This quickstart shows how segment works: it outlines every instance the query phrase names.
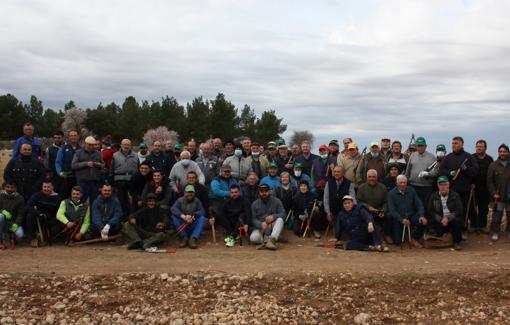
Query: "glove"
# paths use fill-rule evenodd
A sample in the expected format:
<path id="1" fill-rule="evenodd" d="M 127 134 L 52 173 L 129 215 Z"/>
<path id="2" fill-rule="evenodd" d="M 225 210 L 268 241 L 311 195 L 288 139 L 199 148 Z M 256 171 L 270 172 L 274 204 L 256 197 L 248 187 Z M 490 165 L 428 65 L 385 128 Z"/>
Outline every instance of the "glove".
<path id="1" fill-rule="evenodd" d="M 307 215 L 305 214 L 301 214 L 298 216 L 299 220 L 303 221 L 307 219 Z"/>
<path id="2" fill-rule="evenodd" d="M 103 239 L 107 239 L 108 238 L 108 234 L 110 229 L 110 225 L 108 224 L 106 224 L 101 231 L 101 236 Z"/>
<path id="3" fill-rule="evenodd" d="M 12 213 L 10 213 L 10 212 L 6 210 L 2 210 L 1 212 L 0 210 L 0 214 L 2 214 L 4 216 L 6 220 L 11 220 L 12 218 Z"/>
<path id="4" fill-rule="evenodd" d="M 450 176 L 453 177 L 455 176 L 456 172 L 457 171 L 453 170 L 451 171 L 450 172 Z"/>
<path id="5" fill-rule="evenodd" d="M 11 232 L 15 233 L 19 227 L 18 225 L 19 224 L 13 223 L 9 229 Z"/>
<path id="6" fill-rule="evenodd" d="M 424 178 L 429 176 L 430 174 L 429 172 L 425 171 L 421 171 L 418 176 L 418 178 Z"/>

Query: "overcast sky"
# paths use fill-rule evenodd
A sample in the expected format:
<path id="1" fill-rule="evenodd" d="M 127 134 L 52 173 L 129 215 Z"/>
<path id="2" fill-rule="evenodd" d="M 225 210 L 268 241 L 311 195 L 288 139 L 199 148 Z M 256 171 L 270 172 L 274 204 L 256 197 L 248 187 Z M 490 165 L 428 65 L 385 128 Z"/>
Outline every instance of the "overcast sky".
<path id="1" fill-rule="evenodd" d="M 266 109 L 275 109 L 288 125 L 287 138 L 295 130 L 311 130 L 317 137 L 316 145 L 350 135 L 361 147 L 384 134 L 408 143 L 411 133 L 425 136 L 431 145 L 442 142 L 449 145 L 452 135 L 463 135 L 469 145 L 478 138 L 487 138 L 492 153 L 501 142 L 510 142 L 508 129 L 510 110 L 510 1 L 387 0 L 375 1 L 244 1 L 222 0 L 197 1 L 57 1 L 2 0 L 0 27 L 0 94 L 11 93 L 26 102 L 33 93 L 48 107 L 59 109 L 71 98 L 81 107 L 95 107 L 98 103 L 121 102 L 126 96 L 133 95 L 139 100 L 158 100 L 164 95 L 174 96 L 183 104 L 197 96 L 212 98 L 220 91 L 238 107 L 248 104 L 259 114 Z"/>

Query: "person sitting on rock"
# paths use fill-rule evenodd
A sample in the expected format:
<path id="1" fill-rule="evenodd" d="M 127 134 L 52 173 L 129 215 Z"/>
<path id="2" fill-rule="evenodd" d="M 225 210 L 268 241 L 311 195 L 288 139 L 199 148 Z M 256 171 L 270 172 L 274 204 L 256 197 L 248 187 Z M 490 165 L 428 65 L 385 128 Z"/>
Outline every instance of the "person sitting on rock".
<path id="1" fill-rule="evenodd" d="M 348 236 L 348 240 L 343 247 L 348 250 L 369 251 L 375 251 L 386 252 L 390 250 L 382 245 L 382 235 L 378 228 L 375 226 L 373 217 L 366 209 L 363 205 L 354 203 L 354 198 L 348 195 L 347 195 L 342 198 L 343 209 L 338 216 L 340 221 L 338 229 L 335 232 L 338 240 L 340 240 L 342 233 L 346 232 Z"/>
<path id="2" fill-rule="evenodd" d="M 128 217 L 128 221 L 123 224 L 123 230 L 128 242 L 127 249 L 136 249 L 141 248 L 146 249 L 154 246 L 159 243 L 164 242 L 166 238 L 165 231 L 170 226 L 170 220 L 165 210 L 157 206 L 157 198 L 155 194 L 151 193 L 146 196 L 145 206 Z"/>

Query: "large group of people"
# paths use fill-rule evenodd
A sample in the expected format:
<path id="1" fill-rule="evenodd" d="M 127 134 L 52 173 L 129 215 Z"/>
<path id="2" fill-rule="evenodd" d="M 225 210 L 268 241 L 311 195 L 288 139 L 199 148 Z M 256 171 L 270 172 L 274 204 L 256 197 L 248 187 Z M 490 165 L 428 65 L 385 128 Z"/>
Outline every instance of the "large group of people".
<path id="1" fill-rule="evenodd" d="M 510 182 L 509 147 L 503 143 L 499 147 L 496 161 L 487 152 L 487 143 L 483 140 L 476 141 L 476 153 L 470 154 L 464 150 L 464 140 L 459 136 L 453 137 L 450 154 L 443 143 L 430 150 L 424 137 L 418 137 L 404 150 L 402 143 L 385 137 L 371 143 L 362 152 L 352 138 L 343 138 L 342 146 L 336 139 L 319 146 L 317 154 L 312 153 L 311 143 L 307 141 L 289 148 L 282 138 L 261 145 L 246 137 L 234 140 L 215 138 L 198 143 L 193 139 L 181 144 L 170 141 L 157 141 L 138 144 L 136 153 L 129 139 L 122 139 L 119 145 L 114 145 L 110 134 L 100 140 L 88 135 L 81 143 L 78 131 L 56 132 L 51 145 L 44 149 L 41 140 L 34 136 L 34 126 L 28 123 L 23 126 L 23 136 L 16 140 L 11 159 L 5 168 L 3 190 L 0 194 L 0 242 L 3 249 L 26 237 L 34 248 L 44 242 L 76 242 L 100 238 L 106 240 L 115 237 L 126 241 L 128 249 L 150 249 L 176 236 L 180 247 L 197 248 L 204 228 L 221 229 L 227 248 L 243 243 L 243 238 L 259 248 L 274 250 L 286 239 L 283 232 L 286 227 L 297 236 L 319 238 L 330 230 L 334 237 L 345 249 L 386 252 L 391 244 L 400 245 L 405 241 L 417 248 L 422 248 L 424 233 L 439 237 L 450 233 L 454 249 L 458 250 L 469 232 L 486 233 L 489 206 L 493 212 L 488 232 L 492 240 L 498 241 L 503 213 L 510 197 Z"/>

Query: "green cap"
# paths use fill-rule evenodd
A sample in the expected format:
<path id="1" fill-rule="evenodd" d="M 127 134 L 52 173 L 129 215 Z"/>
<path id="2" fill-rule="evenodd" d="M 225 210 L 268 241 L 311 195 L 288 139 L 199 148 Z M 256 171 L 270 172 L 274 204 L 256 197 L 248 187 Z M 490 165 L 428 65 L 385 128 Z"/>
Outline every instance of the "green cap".
<path id="1" fill-rule="evenodd" d="M 187 192 L 195 192 L 195 189 L 193 185 L 189 184 L 185 186 L 184 191 Z"/>
<path id="2" fill-rule="evenodd" d="M 277 163 L 273 162 L 271 162 L 268 167 L 269 168 L 278 168 L 278 167 Z"/>
<path id="3" fill-rule="evenodd" d="M 142 142 L 142 143 L 139 144 L 139 148 L 148 148 L 147 144 L 146 144 Z"/>
<path id="4" fill-rule="evenodd" d="M 437 182 L 438 184 L 445 183 L 449 182 L 448 177 L 446 176 L 439 176 Z"/>
<path id="5" fill-rule="evenodd" d="M 373 146 L 379 147 L 379 142 L 375 141 L 373 141 L 370 143 L 370 147 L 375 147 Z"/>
<path id="6" fill-rule="evenodd" d="M 178 143 L 174 145 L 174 150 L 182 150 L 183 146 L 183 144 Z"/>
<path id="7" fill-rule="evenodd" d="M 293 167 L 294 169 L 299 168 L 297 169 L 302 169 L 303 167 L 302 163 L 297 162 L 295 163 L 294 163 Z"/>
<path id="8" fill-rule="evenodd" d="M 284 139 L 282 138 L 278 138 L 280 139 L 277 139 L 275 143 L 276 143 L 277 146 L 284 145 L 286 144 Z"/>
<path id="9" fill-rule="evenodd" d="M 270 142 L 269 142 L 267 146 L 269 150 L 270 149 L 276 149 L 276 143 L 272 141 Z"/>
<path id="10" fill-rule="evenodd" d="M 446 151 L 446 146 L 443 144 L 439 144 L 436 146 L 436 150 L 442 150 Z"/>
<path id="11" fill-rule="evenodd" d="M 418 146 L 419 145 L 426 145 L 426 142 L 424 137 L 420 137 L 416 138 L 415 144 Z"/>

